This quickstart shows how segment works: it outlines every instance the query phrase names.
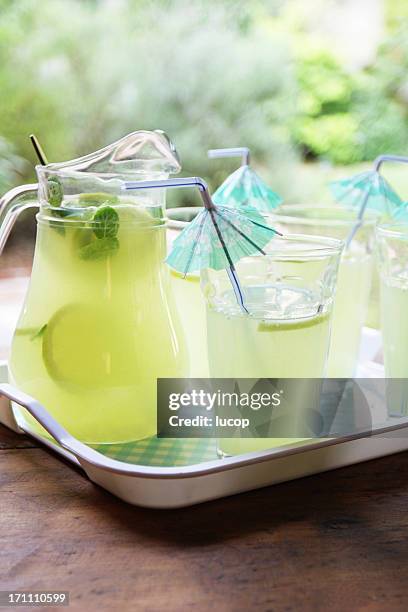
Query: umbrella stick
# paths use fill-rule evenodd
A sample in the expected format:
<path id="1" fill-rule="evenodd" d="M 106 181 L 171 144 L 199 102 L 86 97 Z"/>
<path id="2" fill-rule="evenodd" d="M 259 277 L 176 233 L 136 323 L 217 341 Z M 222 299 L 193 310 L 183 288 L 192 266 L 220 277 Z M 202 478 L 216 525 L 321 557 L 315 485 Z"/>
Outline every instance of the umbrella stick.
<path id="1" fill-rule="evenodd" d="M 249 314 L 244 304 L 243 297 L 242 289 L 232 260 L 229 253 L 222 235 L 215 218 L 214 209 L 210 208 L 209 211 L 212 221 L 226 257 L 228 261 L 229 265 L 227 272 L 234 291 L 236 297 L 242 309 L 248 314 Z"/>
<path id="2" fill-rule="evenodd" d="M 374 160 L 373 166 L 374 172 L 379 173 L 382 165 L 385 162 L 408 163 L 408 157 L 393 155 L 380 155 Z M 358 219 L 361 221 L 364 215 L 365 211 L 368 201 L 369 197 L 366 197 L 363 203 L 359 212 Z"/>
<path id="3" fill-rule="evenodd" d="M 237 300 L 244 312 L 249 313 L 244 304 L 242 288 L 233 262 L 215 216 L 216 207 L 212 201 L 208 187 L 204 180 L 198 177 L 190 177 L 186 178 L 176 178 L 151 181 L 126 182 L 124 186 L 125 190 L 133 190 L 156 189 L 171 188 L 198 187 L 205 208 L 209 214 L 228 263 L 227 272 Z"/>
<path id="4" fill-rule="evenodd" d="M 370 188 L 367 193 L 366 193 L 358 214 L 356 223 L 353 226 L 345 242 L 345 250 L 348 249 L 352 241 L 358 230 L 361 226 L 363 222 L 363 218 L 370 195 L 371 191 L 371 184 Z"/>
<path id="5" fill-rule="evenodd" d="M 346 240 L 345 246 L 345 250 L 349 249 L 350 244 L 358 230 L 361 227 L 371 192 L 371 184 L 370 188 L 366 194 L 359 210 L 356 223 L 351 230 Z M 408 163 L 408 157 L 393 155 L 379 155 L 373 163 L 373 171 L 378 174 L 379 174 L 382 164 L 386 162 Z"/>

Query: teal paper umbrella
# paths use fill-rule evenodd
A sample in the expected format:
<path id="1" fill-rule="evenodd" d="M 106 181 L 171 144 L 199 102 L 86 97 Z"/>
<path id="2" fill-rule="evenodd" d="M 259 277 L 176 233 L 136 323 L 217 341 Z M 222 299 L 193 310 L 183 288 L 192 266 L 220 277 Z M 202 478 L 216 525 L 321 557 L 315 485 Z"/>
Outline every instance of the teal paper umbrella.
<path id="1" fill-rule="evenodd" d="M 408 223 L 408 201 L 404 201 L 400 207 L 394 211 L 393 218 L 396 222 Z"/>
<path id="2" fill-rule="evenodd" d="M 255 209 L 248 207 L 244 212 L 226 206 L 214 205 L 207 186 L 203 179 L 196 177 L 188 178 L 132 182 L 124 184 L 127 190 L 140 190 L 173 187 L 177 188 L 194 186 L 198 188 L 203 201 L 204 207 L 194 220 L 189 223 L 174 242 L 171 251 L 166 259 L 167 263 L 177 271 L 185 275 L 189 272 L 196 272 L 202 269 L 226 270 L 228 274 L 238 302 L 243 310 L 247 312 L 244 302 L 243 293 L 234 264 L 244 257 L 259 253 L 265 254 L 263 249 L 277 232 L 266 224 L 261 214 Z"/>
<path id="3" fill-rule="evenodd" d="M 176 270 L 184 274 L 208 268 L 216 270 L 227 269 L 231 260 L 234 264 L 244 257 L 263 252 L 263 247 L 267 245 L 275 232 L 267 225 L 257 210 L 248 207 L 244 213 L 224 206 L 217 205 L 211 214 L 205 207 L 197 216 L 180 234 L 173 244 L 173 248 L 167 258 L 167 263 Z"/>
<path id="4" fill-rule="evenodd" d="M 384 177 L 380 174 L 378 170 L 371 170 L 351 177 L 332 182 L 330 186 L 333 196 L 337 202 L 349 206 L 360 209 L 366 198 L 367 201 L 365 208 L 378 211 L 392 218 L 396 211 L 403 206 L 403 202 L 399 196 Z"/>
<path id="5" fill-rule="evenodd" d="M 387 181 L 380 173 L 380 168 L 383 163 L 388 161 L 393 162 L 408 163 L 408 158 L 399 156 L 389 155 L 381 155 L 374 162 L 372 170 L 347 178 L 332 182 L 330 186 L 333 196 L 338 203 L 356 208 L 357 212 L 356 223 L 350 233 L 346 241 L 346 248 L 350 244 L 357 231 L 362 224 L 363 217 L 366 209 L 374 210 L 392 219 L 397 219 L 403 221 L 408 220 L 408 215 L 407 206 Z"/>
<path id="6" fill-rule="evenodd" d="M 278 207 L 282 203 L 283 199 L 269 187 L 249 165 L 249 149 L 244 147 L 242 148 L 220 149 L 213 149 L 208 151 L 208 156 L 211 158 L 242 156 L 241 166 L 229 176 L 218 188 L 213 195 L 213 202 L 217 204 L 235 208 L 239 210 L 246 210 L 248 207 L 253 208 L 263 213 L 269 213 Z"/>

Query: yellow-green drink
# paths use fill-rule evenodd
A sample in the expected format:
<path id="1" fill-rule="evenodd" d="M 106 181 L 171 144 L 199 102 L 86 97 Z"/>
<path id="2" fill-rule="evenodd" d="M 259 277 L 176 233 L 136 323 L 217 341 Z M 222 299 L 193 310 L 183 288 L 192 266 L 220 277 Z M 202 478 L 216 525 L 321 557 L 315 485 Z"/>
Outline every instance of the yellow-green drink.
<path id="1" fill-rule="evenodd" d="M 353 250 L 346 252 L 341 259 L 338 275 L 336 294 L 333 312 L 332 331 L 327 369 L 327 376 L 335 378 L 346 378 L 354 376 L 361 339 L 361 331 L 365 321 L 370 291 L 373 263 L 371 254 L 358 253 Z"/>
<path id="2" fill-rule="evenodd" d="M 171 283 L 174 296 L 185 338 L 189 359 L 189 374 L 191 378 L 205 378 L 209 376 L 206 338 L 205 304 L 200 287 L 200 277 L 196 274 L 189 274 L 185 277 L 176 271 L 171 270 Z"/>
<path id="3" fill-rule="evenodd" d="M 383 349 L 384 355 L 385 373 L 386 377 L 393 378 L 408 378 L 408 272 L 405 282 L 395 286 L 391 285 L 386 282 L 382 282 L 381 289 L 382 331 L 384 344 Z"/>
<path id="4" fill-rule="evenodd" d="M 307 300 L 310 296 L 282 286 L 268 286 L 264 287 L 246 287 L 246 294 L 255 294 L 260 307 L 256 316 L 248 316 L 237 312 L 233 304 L 234 294 L 224 295 L 225 305 L 221 310 L 208 309 L 207 319 L 211 377 L 266 378 L 273 376 L 277 378 L 297 378 L 321 377 L 325 369 L 329 336 L 329 313 L 319 314 L 311 308 L 310 315 L 299 318 L 290 318 L 290 312 L 287 319 L 277 320 L 262 317 L 262 306 L 268 294 L 284 293 L 287 300 Z M 306 354 L 310 355 L 308 359 L 304 359 Z"/>
<path id="5" fill-rule="evenodd" d="M 43 404 L 53 417 L 73 435 L 87 443 L 113 443 L 140 439 L 156 434 L 156 397 L 157 377 L 188 377 L 188 362 L 184 340 L 171 289 L 169 269 L 164 261 L 166 256 L 165 189 L 149 192 L 143 189 L 135 195 L 126 191 L 127 182 L 166 179 L 181 169 L 176 149 L 164 132 L 139 130 L 101 149 L 71 161 L 36 166 L 38 183 L 14 188 L 1 198 L 0 215 L 0 254 L 18 213 L 30 206 L 39 206 L 37 239 L 31 281 L 13 339 L 9 361 L 11 382 Z M 15 405 L 16 420 L 26 428 L 47 435 L 24 410 Z"/>
<path id="6" fill-rule="evenodd" d="M 189 358 L 189 374 L 191 378 L 205 378 L 209 376 L 207 347 L 205 301 L 200 288 L 200 275 L 191 273 L 185 276 L 171 269 L 171 284 L 183 330 Z M 176 209 L 169 209 L 165 212 L 168 219 L 168 248 L 170 249 L 173 241 L 202 208 L 196 207 L 187 207 Z"/>
<path id="7" fill-rule="evenodd" d="M 315 401 L 316 384 L 308 379 L 322 377 L 325 367 L 329 337 L 329 314 L 312 315 L 308 318 L 296 320 L 275 321 L 259 318 L 254 318 L 209 310 L 207 318 L 209 351 L 212 376 L 226 378 L 249 378 L 253 379 L 273 377 L 282 379 L 289 378 L 300 378 L 307 379 L 287 385 L 282 381 L 280 386 L 285 388 L 285 396 L 292 392 L 291 407 L 297 413 L 304 403 L 308 405 Z M 249 439 L 222 439 L 220 445 L 223 452 L 227 454 L 236 454 L 299 442 L 294 435 L 290 438 Z M 261 289 L 260 294 L 274 289 L 270 287 Z M 256 293 L 260 288 L 252 288 Z M 310 358 L 305 359 L 306 353 Z"/>
<path id="8" fill-rule="evenodd" d="M 337 378 L 350 378 L 355 374 L 361 339 L 361 333 L 366 317 L 370 294 L 373 266 L 373 247 L 374 229 L 379 215 L 367 210 L 362 227 L 358 231 L 348 248 L 344 250 L 340 261 L 332 323 L 332 331 L 327 368 L 327 376 Z M 293 206 L 287 205 L 279 208 L 271 218 L 271 223 L 284 233 L 299 232 L 309 235 L 327 236 L 342 240 L 346 240 L 355 223 L 356 211 L 336 206 Z"/>
<path id="9" fill-rule="evenodd" d="M 330 334 L 330 320 L 341 242 L 333 240 L 293 236 L 286 240 L 273 239 L 267 256 L 247 258 L 238 263 L 237 272 L 244 289 L 245 303 L 250 315 L 241 312 L 232 291 L 226 287 L 219 274 L 210 272 L 203 275 L 203 287 L 207 297 L 207 326 L 210 376 L 217 378 L 274 378 L 281 379 L 287 402 L 293 412 L 294 424 L 316 401 L 316 382 L 312 379 L 321 379 L 325 373 Z M 220 446 L 223 453 L 234 454 L 279 446 L 300 441 L 294 437 L 290 438 L 221 439 Z M 284 379 L 304 379 L 296 385 Z"/>
<path id="10" fill-rule="evenodd" d="M 382 331 L 385 374 L 387 378 L 408 378 L 408 225 L 385 224 L 378 227 L 376 235 L 378 260 L 381 282 L 381 325 Z"/>
<path id="11" fill-rule="evenodd" d="M 122 204 L 117 198 L 108 199 L 109 206 L 97 208 L 88 193 L 87 209 L 64 219 L 39 215 L 35 259 L 29 291 L 14 337 L 10 360 L 11 379 L 16 385 L 43 403 L 53 416 L 75 436 L 86 442 L 116 442 L 143 438 L 156 434 L 156 377 L 180 377 L 188 375 L 186 351 L 170 288 L 169 270 L 164 263 L 166 251 L 165 225 L 143 206 Z M 115 224 L 115 236 L 108 236 L 111 226 L 104 223 L 101 233 L 94 215 L 96 211 L 110 209 Z M 19 411 L 19 418 L 27 419 L 25 411 Z M 72 200 L 71 207 L 79 204 Z"/>

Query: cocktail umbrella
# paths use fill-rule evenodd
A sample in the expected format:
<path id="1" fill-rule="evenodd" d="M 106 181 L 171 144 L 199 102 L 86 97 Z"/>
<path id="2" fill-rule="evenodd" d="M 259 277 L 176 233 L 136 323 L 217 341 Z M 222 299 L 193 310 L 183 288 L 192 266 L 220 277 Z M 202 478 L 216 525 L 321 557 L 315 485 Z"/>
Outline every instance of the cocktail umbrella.
<path id="1" fill-rule="evenodd" d="M 271 189 L 258 175 L 249 165 L 250 157 L 249 148 L 243 147 L 241 148 L 213 149 L 208 151 L 209 158 L 232 157 L 240 156 L 242 159 L 240 167 L 229 176 L 218 188 L 213 195 L 213 200 L 215 204 L 231 207 L 241 210 L 246 210 L 249 206 L 264 213 L 270 212 L 278 207 L 283 202 L 282 198 Z"/>
<path id="2" fill-rule="evenodd" d="M 199 189 L 204 206 L 200 213 L 186 227 L 174 242 L 171 250 L 166 260 L 169 265 L 177 271 L 185 275 L 189 272 L 196 272 L 202 269 L 226 270 L 228 274 L 238 302 L 244 311 L 248 312 L 245 306 L 243 293 L 234 264 L 242 258 L 258 253 L 265 254 L 263 249 L 277 232 L 265 223 L 263 218 L 257 210 L 248 206 L 244 212 L 228 207 L 214 204 L 205 181 L 198 177 L 183 178 L 151 181 L 127 182 L 124 187 L 129 190 L 141 190 L 145 189 L 195 187 Z"/>
<path id="3" fill-rule="evenodd" d="M 397 222 L 407 223 L 408 221 L 408 201 L 404 201 L 402 206 L 400 207 L 394 212 L 393 219 Z"/>
<path id="4" fill-rule="evenodd" d="M 408 218 L 408 213 L 406 205 L 389 183 L 380 173 L 381 165 L 385 162 L 390 161 L 395 162 L 408 163 L 408 158 L 399 156 L 387 155 L 381 155 L 374 162 L 372 170 L 358 174 L 352 177 L 339 180 L 330 183 L 331 192 L 338 203 L 356 208 L 357 212 L 356 224 L 351 231 L 345 246 L 349 245 L 356 232 L 361 225 L 364 215 L 366 209 L 374 210 L 389 218 L 402 220 Z"/>
<path id="5" fill-rule="evenodd" d="M 331 191 L 336 201 L 341 204 L 360 209 L 364 203 L 364 208 L 378 211 L 392 217 L 395 210 L 404 204 L 401 199 L 388 182 L 377 169 L 361 173 L 349 178 L 341 179 L 330 184 Z"/>

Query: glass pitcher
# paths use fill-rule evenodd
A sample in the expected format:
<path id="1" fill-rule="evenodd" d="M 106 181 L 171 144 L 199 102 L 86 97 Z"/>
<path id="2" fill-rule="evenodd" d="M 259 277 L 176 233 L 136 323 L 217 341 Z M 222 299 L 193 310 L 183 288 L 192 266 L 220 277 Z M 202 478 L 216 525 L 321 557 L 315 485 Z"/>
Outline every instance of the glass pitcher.
<path id="1" fill-rule="evenodd" d="M 15 218 L 22 209 L 33 204 L 26 200 L 38 191 L 37 239 L 30 285 L 13 339 L 9 364 L 10 380 L 19 388 L 39 400 L 70 433 L 87 443 L 111 443 L 142 439 L 156 434 L 156 378 L 161 377 L 188 377 L 188 364 L 184 341 L 171 290 L 168 269 L 164 262 L 166 254 L 166 240 L 164 216 L 165 189 L 124 193 L 122 188 L 125 180 L 161 179 L 181 169 L 176 150 L 163 132 L 138 131 L 91 155 L 65 163 L 37 166 L 38 185 L 24 186 L 10 192 L 0 200 L 0 249 L 4 244 Z M 35 427 L 25 412 L 15 407 L 16 416 L 26 427 Z"/>

